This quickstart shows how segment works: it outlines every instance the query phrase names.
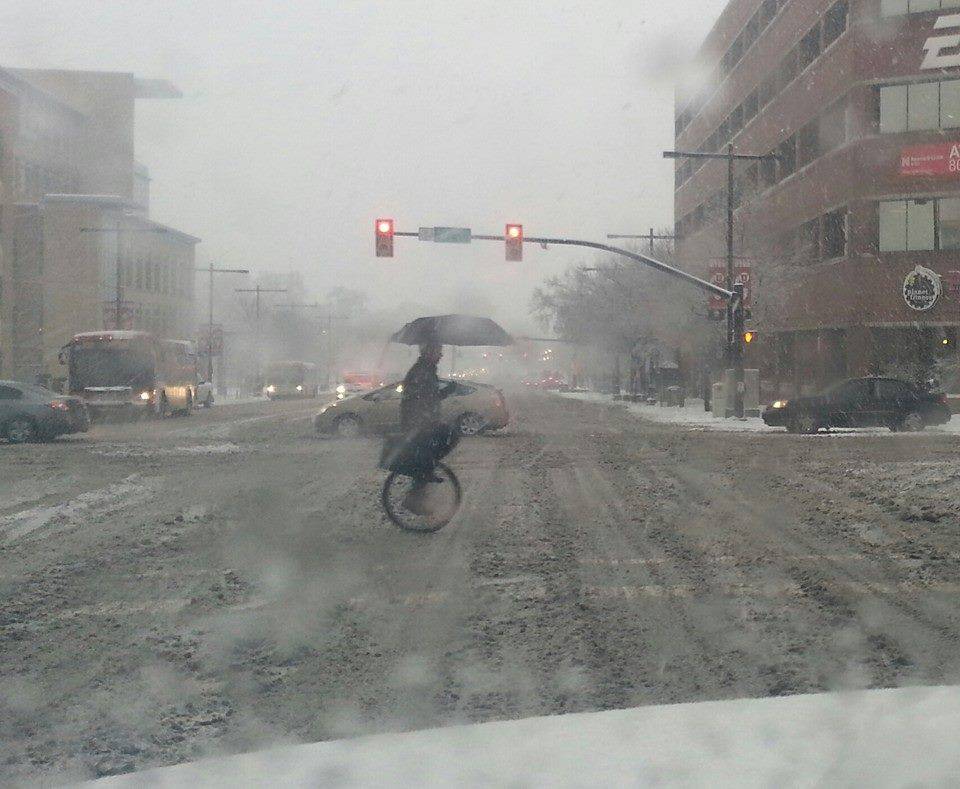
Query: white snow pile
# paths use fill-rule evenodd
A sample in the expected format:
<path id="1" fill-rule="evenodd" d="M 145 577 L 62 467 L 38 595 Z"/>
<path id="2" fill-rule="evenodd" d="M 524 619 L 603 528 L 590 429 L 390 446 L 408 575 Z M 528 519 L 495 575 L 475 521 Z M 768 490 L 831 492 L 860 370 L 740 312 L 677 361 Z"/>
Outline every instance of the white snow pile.
<path id="1" fill-rule="evenodd" d="M 107 457 L 118 458 L 133 457 L 142 458 L 164 456 L 202 455 L 220 455 L 241 453 L 242 448 L 233 443 L 224 443 L 220 444 L 203 444 L 161 448 L 132 444 L 125 444 L 102 446 L 91 451 L 95 454 Z"/>
<path id="2" fill-rule="evenodd" d="M 315 787 L 601 786 L 898 786 L 953 785 L 960 768 L 956 732 L 960 726 L 960 687 L 894 689 L 669 705 L 498 722 L 285 747 L 102 779 L 95 784 L 112 787 Z"/>

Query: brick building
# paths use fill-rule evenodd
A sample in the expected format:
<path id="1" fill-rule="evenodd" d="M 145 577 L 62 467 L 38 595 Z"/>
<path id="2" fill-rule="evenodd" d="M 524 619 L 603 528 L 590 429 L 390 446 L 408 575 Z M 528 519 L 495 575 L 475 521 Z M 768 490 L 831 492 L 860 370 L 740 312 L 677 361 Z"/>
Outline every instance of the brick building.
<path id="1" fill-rule="evenodd" d="M 76 332 L 110 327 L 115 324 L 118 258 L 120 262 L 122 300 L 121 315 L 128 327 L 152 330 L 163 336 L 180 337 L 193 335 L 194 249 L 198 239 L 149 220 L 149 172 L 134 159 L 134 121 L 136 100 L 179 96 L 168 83 L 136 79 L 132 74 L 0 69 L 0 377 L 55 379 L 63 373 L 57 362 L 57 350 Z M 81 232 L 81 228 L 111 229 L 107 232 Z"/>
<path id="2" fill-rule="evenodd" d="M 960 55 L 960 0 L 732 0 L 702 45 L 696 65 L 706 76 L 695 89 L 677 94 L 676 143 L 677 149 L 723 151 L 731 143 L 736 153 L 777 154 L 779 158 L 736 166 L 735 253 L 751 268 L 757 341 L 748 348 L 748 362 L 760 366 L 767 396 L 811 390 L 840 377 L 884 371 L 919 377 L 954 361 L 960 313 L 960 297 L 955 286 L 960 272 Z M 725 254 L 726 162 L 687 159 L 676 162 L 675 214 L 679 256 L 692 269 L 705 273 Z"/>

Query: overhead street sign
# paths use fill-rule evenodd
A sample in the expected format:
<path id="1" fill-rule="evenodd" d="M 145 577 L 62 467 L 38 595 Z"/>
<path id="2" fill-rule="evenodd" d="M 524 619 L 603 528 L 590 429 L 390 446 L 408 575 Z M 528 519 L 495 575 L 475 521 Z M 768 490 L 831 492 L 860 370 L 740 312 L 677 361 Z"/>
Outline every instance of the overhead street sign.
<path id="1" fill-rule="evenodd" d="M 472 235 L 470 228 L 448 227 L 421 227 L 419 230 L 419 240 L 424 241 L 431 241 L 437 243 L 459 243 L 463 244 L 470 243 Z"/>

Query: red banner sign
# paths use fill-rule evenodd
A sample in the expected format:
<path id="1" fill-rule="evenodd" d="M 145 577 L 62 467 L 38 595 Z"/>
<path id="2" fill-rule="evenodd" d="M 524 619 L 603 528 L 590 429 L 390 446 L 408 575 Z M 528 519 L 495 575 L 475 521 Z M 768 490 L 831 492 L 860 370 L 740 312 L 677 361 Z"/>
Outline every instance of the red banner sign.
<path id="1" fill-rule="evenodd" d="M 899 172 L 901 176 L 960 176 L 960 142 L 945 142 L 928 144 L 908 147 L 901 150 Z"/>
<path id="2" fill-rule="evenodd" d="M 751 268 L 747 266 L 740 266 L 734 269 L 734 282 L 744 284 L 744 308 L 749 310 L 752 302 L 752 285 Z M 726 315 L 726 301 L 722 296 L 711 294 L 709 298 L 708 309 L 712 317 L 719 319 Z M 710 266 L 709 278 L 710 282 L 720 287 L 726 288 L 726 265 L 722 263 L 715 263 Z"/>

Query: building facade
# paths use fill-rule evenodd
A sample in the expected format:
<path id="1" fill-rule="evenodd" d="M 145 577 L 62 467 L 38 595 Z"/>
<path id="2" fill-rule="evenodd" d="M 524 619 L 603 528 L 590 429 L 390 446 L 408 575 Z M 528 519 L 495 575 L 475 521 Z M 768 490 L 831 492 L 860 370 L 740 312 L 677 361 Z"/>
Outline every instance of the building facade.
<path id="1" fill-rule="evenodd" d="M 173 87 L 164 82 L 139 80 L 131 74 L 0 69 L 0 376 L 29 380 L 56 380 L 61 375 L 56 352 L 76 332 L 116 327 L 118 315 L 124 328 L 148 329 L 166 337 L 178 338 L 194 336 L 194 248 L 199 239 L 149 220 L 149 172 L 134 159 L 134 124 L 136 100 L 179 96 Z"/>
<path id="2" fill-rule="evenodd" d="M 696 64 L 707 76 L 696 89 L 677 96 L 676 148 L 777 155 L 760 162 L 737 162 L 733 195 L 735 252 L 739 267 L 749 267 L 755 340 L 748 349 L 748 362 L 759 367 L 768 397 L 810 391 L 843 376 L 884 372 L 921 378 L 955 364 L 960 310 L 960 22 L 960 0 L 732 0 L 703 44 Z M 679 256 L 692 269 L 705 274 L 725 255 L 727 162 L 686 159 L 676 162 L 675 209 Z"/>

